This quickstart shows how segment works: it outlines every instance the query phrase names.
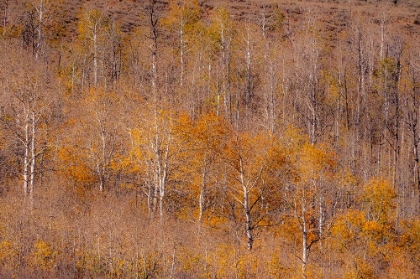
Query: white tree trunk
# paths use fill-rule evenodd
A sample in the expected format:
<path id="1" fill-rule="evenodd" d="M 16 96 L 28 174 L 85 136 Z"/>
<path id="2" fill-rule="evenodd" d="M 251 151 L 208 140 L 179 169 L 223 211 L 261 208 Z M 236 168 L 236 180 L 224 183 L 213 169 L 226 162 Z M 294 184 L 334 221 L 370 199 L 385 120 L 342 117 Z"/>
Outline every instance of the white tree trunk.
<path id="1" fill-rule="evenodd" d="M 30 146 L 30 138 L 29 134 L 30 132 L 29 121 L 29 117 L 28 112 L 27 114 L 25 110 L 25 122 L 24 131 L 25 135 L 24 142 L 24 148 L 25 148 L 23 164 L 23 184 L 24 196 L 28 195 L 29 183 L 29 164 L 30 158 L 29 160 Z"/>
<path id="2" fill-rule="evenodd" d="M 302 195 L 302 199 L 301 218 L 301 222 L 300 222 L 302 237 L 302 260 L 301 258 L 302 264 L 302 274 L 303 278 L 306 278 L 306 267 L 308 259 L 309 254 L 308 241 L 308 226 L 306 218 L 306 207 L 305 202 L 306 204 L 305 188 L 304 191 Z"/>
<path id="3" fill-rule="evenodd" d="M 41 0 L 39 6 L 39 8 L 37 8 L 38 14 L 38 27 L 37 31 L 38 35 L 37 41 L 36 52 L 35 54 L 37 60 L 38 59 L 41 52 L 42 52 L 43 38 L 43 22 L 44 4 L 44 0 Z"/>
<path id="4" fill-rule="evenodd" d="M 30 172 L 29 191 L 31 202 L 32 204 L 33 199 L 34 185 L 35 181 L 36 161 L 36 141 L 35 137 L 36 127 L 36 122 L 35 115 L 32 111 L 31 116 L 32 120 L 31 143 L 31 151 Z"/>
<path id="5" fill-rule="evenodd" d="M 93 58 L 94 70 L 93 68 L 94 74 L 94 88 L 97 88 L 98 80 L 98 52 L 97 48 L 98 48 L 97 44 L 98 44 L 97 40 L 98 32 L 98 22 L 95 22 L 93 28 L 93 50 L 94 48 Z"/>
<path id="6" fill-rule="evenodd" d="M 203 216 L 204 212 L 205 194 L 206 182 L 207 170 L 207 166 L 205 161 L 202 172 L 202 179 L 200 187 L 199 204 L 199 215 L 198 219 L 199 229 L 200 231 Z"/>
<path id="7" fill-rule="evenodd" d="M 248 250 L 252 250 L 253 244 L 253 240 L 254 242 L 251 223 L 251 217 L 249 201 L 249 194 L 248 183 L 245 182 L 245 178 L 242 159 L 240 157 L 239 161 L 240 173 L 240 181 L 242 186 L 243 196 L 243 202 L 242 200 L 245 217 L 245 227 L 247 239 L 247 248 Z"/>

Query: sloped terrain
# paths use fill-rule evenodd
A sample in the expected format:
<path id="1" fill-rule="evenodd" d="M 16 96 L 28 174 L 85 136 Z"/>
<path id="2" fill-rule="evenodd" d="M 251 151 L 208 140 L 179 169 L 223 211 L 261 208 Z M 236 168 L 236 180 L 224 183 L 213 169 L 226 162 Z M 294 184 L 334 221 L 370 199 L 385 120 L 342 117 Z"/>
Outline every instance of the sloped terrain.
<path id="1" fill-rule="evenodd" d="M 391 0 L 373 1 L 352 0 L 298 1 L 285 0 L 277 1 L 270 0 L 246 1 L 225 1 L 211 0 L 199 2 L 204 18 L 210 16 L 216 7 L 226 7 L 236 20 L 245 21 L 261 24 L 264 17 L 268 18 L 272 17 L 273 7 L 277 6 L 284 13 L 287 22 L 299 25 L 302 20 L 301 15 L 304 10 L 311 10 L 315 20 L 322 24 L 322 30 L 333 33 L 339 32 L 343 26 L 348 25 L 350 13 L 357 13 L 364 17 L 375 18 L 378 13 L 383 13 L 389 23 L 415 35 L 419 32 L 417 28 L 420 14 L 420 2 L 409 0 L 399 0 L 397 5 Z M 114 19 L 120 22 L 122 29 L 127 32 L 132 31 L 135 27 L 147 25 L 148 21 L 147 13 L 148 1 L 134 1 L 100 0 L 87 1 L 79 0 L 63 0 L 58 2 L 53 1 L 47 5 L 54 15 L 60 18 L 61 24 L 72 33 L 76 32 L 76 23 L 83 9 L 99 9 L 105 12 Z M 0 3 L 0 10 L 5 11 L 6 3 L 8 3 L 7 16 L 7 22 L 20 22 L 27 16 L 27 10 L 23 1 L 12 1 Z M 157 10 L 160 16 L 165 16 L 169 5 L 168 1 L 157 1 Z"/>
<path id="2" fill-rule="evenodd" d="M 0 278 L 323 278 L 420 278 L 420 81 L 420 30 L 419 4 L 416 0 L 258 1 L 156 1 L 152 14 L 149 1 L 9 0 L 0 2 L 0 127 Z"/>

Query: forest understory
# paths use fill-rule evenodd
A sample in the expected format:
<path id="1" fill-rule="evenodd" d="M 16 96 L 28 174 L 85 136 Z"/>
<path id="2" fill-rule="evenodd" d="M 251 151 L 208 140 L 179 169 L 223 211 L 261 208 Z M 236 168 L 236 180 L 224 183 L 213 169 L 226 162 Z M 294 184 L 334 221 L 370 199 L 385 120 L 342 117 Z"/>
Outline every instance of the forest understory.
<path id="1" fill-rule="evenodd" d="M 0 6 L 0 278 L 390 278 L 420 278 L 420 5 L 415 1 L 328 0 L 322 1 L 199 1 L 195 0 L 139 1 L 3 0 Z"/>

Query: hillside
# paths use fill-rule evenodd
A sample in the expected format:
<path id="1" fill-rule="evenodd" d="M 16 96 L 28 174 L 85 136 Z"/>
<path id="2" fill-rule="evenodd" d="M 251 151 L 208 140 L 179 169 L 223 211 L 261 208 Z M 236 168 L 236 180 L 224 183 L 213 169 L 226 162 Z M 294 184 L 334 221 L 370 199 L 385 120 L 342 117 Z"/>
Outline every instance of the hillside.
<path id="1" fill-rule="evenodd" d="M 420 4 L 417 0 L 253 1 L 203 1 L 8 0 L 0 2 L 0 172 L 0 278 L 420 278 L 420 245 Z"/>
<path id="2" fill-rule="evenodd" d="M 369 17 L 376 17 L 385 10 L 389 21 L 396 25 L 400 25 L 401 29 L 416 33 L 418 29 L 414 23 L 419 15 L 420 5 L 417 1 L 409 0 L 399 0 L 396 5 L 394 0 L 335 0 L 313 1 L 295 1 L 289 0 L 275 1 L 269 0 L 247 1 L 223 1 L 211 0 L 209 1 L 199 1 L 203 18 L 208 17 L 215 8 L 223 6 L 229 10 L 233 18 L 242 21 L 250 21 L 256 23 L 261 23 L 263 17 L 271 18 L 273 5 L 278 5 L 284 14 L 291 16 L 292 22 L 299 22 L 299 16 L 303 10 L 312 9 L 319 22 L 325 24 L 325 30 L 334 32 L 339 27 L 345 25 L 351 12 Z M 80 12 L 83 7 L 93 7 L 104 11 L 121 23 L 122 29 L 128 32 L 134 28 L 146 24 L 146 15 L 147 1 L 127 1 L 105 0 L 86 1 L 80 0 L 74 1 L 62 0 L 50 4 L 50 10 L 60 16 L 60 20 L 74 33 L 76 29 L 76 22 L 80 16 Z M 7 4 L 7 22 L 12 23 L 25 17 L 24 2 L 8 0 L 0 4 L 0 9 L 4 11 Z M 168 1 L 158 1 L 158 9 L 163 17 L 168 9 Z"/>

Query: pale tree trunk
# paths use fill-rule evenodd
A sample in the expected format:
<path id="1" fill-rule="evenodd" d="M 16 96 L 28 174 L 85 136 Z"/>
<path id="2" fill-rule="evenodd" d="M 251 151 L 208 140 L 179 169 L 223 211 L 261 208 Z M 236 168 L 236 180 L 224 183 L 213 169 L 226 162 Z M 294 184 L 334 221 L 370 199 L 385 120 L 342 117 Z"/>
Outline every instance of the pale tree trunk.
<path id="1" fill-rule="evenodd" d="M 380 60 L 382 60 L 384 56 L 384 42 L 385 26 L 386 16 L 384 11 L 382 14 L 381 22 L 380 27 L 381 25 L 381 35 L 380 52 Z"/>
<path id="2" fill-rule="evenodd" d="M 274 133 L 275 115 L 274 109 L 275 107 L 275 72 L 274 72 L 272 63 L 270 62 L 268 57 L 266 57 L 266 63 L 268 63 L 267 72 L 268 77 L 267 79 L 268 85 L 264 93 L 264 102 L 265 100 L 264 108 L 264 112 L 266 129 L 272 133 Z"/>
<path id="3" fill-rule="evenodd" d="M 262 34 L 265 41 L 266 39 L 266 30 L 267 28 L 266 15 L 267 17 L 266 12 L 266 7 L 267 6 L 263 5 L 262 13 L 261 15 L 262 19 L 261 26 Z"/>
<path id="4" fill-rule="evenodd" d="M 282 93 L 282 121 L 285 122 L 286 118 L 286 105 L 288 96 L 288 92 L 289 84 L 286 79 L 285 60 L 283 56 L 282 63 L 282 79 L 281 83 Z M 295 112 L 294 107 L 293 107 L 291 119 L 293 123 L 294 118 L 294 114 Z M 290 113 L 290 111 L 287 112 Z"/>
<path id="5" fill-rule="evenodd" d="M 180 37 L 180 86 L 183 87 L 184 83 L 184 68 L 185 64 L 184 59 L 184 27 L 185 23 L 184 22 L 184 18 L 183 14 L 185 7 L 185 1 L 184 3 L 181 14 L 180 31 L 179 29 Z"/>
<path id="6" fill-rule="evenodd" d="M 320 231 L 315 239 L 310 239 L 309 234 L 316 228 L 310 228 L 310 219 L 309 215 L 311 211 L 312 204 L 315 200 L 315 197 L 310 193 L 314 191 L 319 191 L 319 189 L 310 189 L 307 184 L 301 186 L 301 191 L 298 196 L 294 197 L 293 213 L 298 223 L 300 231 L 301 237 L 301 256 L 297 256 L 301 262 L 301 274 L 302 278 L 307 278 L 307 266 L 309 259 L 309 255 L 311 247 L 320 240 L 320 232 L 322 232 L 324 228 L 325 221 L 324 216 L 324 204 L 322 204 L 322 199 L 318 200 L 320 201 L 319 207 L 320 216 L 318 216 L 320 224 L 318 228 Z M 314 218 L 317 216 L 313 216 Z M 315 187 L 315 181 L 314 184 Z"/>
<path id="7" fill-rule="evenodd" d="M 246 219 L 246 228 L 245 226 L 247 238 L 248 239 L 247 246 L 248 250 L 252 250 L 254 240 L 253 238 L 253 234 L 251 224 L 251 218 L 249 202 L 248 192 L 246 188 L 244 186 L 243 192 L 244 190 L 244 197 L 243 195 L 244 204 L 244 208 Z"/>
<path id="8" fill-rule="evenodd" d="M 36 125 L 37 121 L 34 112 L 29 112 L 28 109 L 24 109 L 25 120 L 24 131 L 24 137 L 22 138 L 22 142 L 24 146 L 23 169 L 23 189 L 25 197 L 29 196 L 30 203 L 32 209 L 33 200 L 33 196 L 35 184 L 36 164 L 36 139 L 35 141 Z"/>
<path id="9" fill-rule="evenodd" d="M 413 149 L 414 163 L 415 161 L 413 169 L 414 184 L 414 186 L 415 184 L 420 192 L 420 180 L 419 173 L 420 175 L 419 168 L 419 162 L 418 139 L 418 135 L 416 134 L 413 135 L 414 147 Z"/>
<path id="10" fill-rule="evenodd" d="M 35 180 L 36 162 L 36 144 L 35 140 L 36 122 L 35 115 L 32 111 L 31 116 L 32 123 L 31 136 L 31 152 L 30 173 L 29 191 L 31 203 L 32 206 L 33 198 Z"/>
<path id="11" fill-rule="evenodd" d="M 104 128 L 102 125 L 102 123 L 101 119 L 97 118 L 97 119 L 99 126 L 100 131 L 99 135 L 100 139 L 100 153 L 97 159 L 96 166 L 97 172 L 99 179 L 99 191 L 103 191 L 104 190 L 105 182 L 105 176 L 104 178 L 105 172 L 105 156 L 106 142 Z"/>
<path id="12" fill-rule="evenodd" d="M 93 58 L 93 64 L 94 70 L 93 68 L 94 74 L 94 87 L 96 90 L 98 83 L 98 42 L 97 43 L 98 37 L 98 22 L 97 20 L 94 24 L 93 29 L 93 51 L 94 49 Z"/>
<path id="13" fill-rule="evenodd" d="M 164 160 L 163 159 L 162 141 L 160 137 L 160 133 L 162 128 L 159 123 L 159 97 L 157 85 L 158 81 L 158 16 L 156 12 L 155 7 L 157 0 L 149 0 L 148 14 L 149 18 L 149 25 L 151 36 L 151 44 L 149 47 L 151 54 L 151 98 L 153 103 L 154 115 L 154 125 L 153 129 L 154 137 L 151 141 L 151 150 L 153 153 L 154 159 L 150 162 L 151 172 L 150 177 L 151 181 L 151 185 L 149 185 L 149 200 L 151 203 L 151 209 L 152 213 L 156 212 L 159 206 L 160 217 L 163 218 L 163 204 L 165 195 L 166 181 L 166 167 L 162 164 Z"/>
<path id="14" fill-rule="evenodd" d="M 100 127 L 100 132 L 99 137 L 100 135 L 101 148 L 100 157 L 98 158 L 97 167 L 97 171 L 99 178 L 100 182 L 99 189 L 102 192 L 104 189 L 106 181 L 105 177 L 106 169 L 106 150 L 107 146 L 106 141 L 106 136 L 104 128 L 100 120 L 98 120 Z"/>
<path id="15" fill-rule="evenodd" d="M 112 102 L 106 98 L 102 100 L 95 104 L 95 114 L 94 116 L 97 123 L 98 151 L 94 156 L 96 167 L 96 172 L 98 176 L 99 180 L 99 190 L 100 192 L 104 191 L 110 179 L 110 171 L 109 166 L 114 154 L 116 146 L 117 132 L 118 126 L 110 127 L 109 122 L 112 116 L 110 113 Z"/>
<path id="16" fill-rule="evenodd" d="M 164 212 L 164 200 L 166 193 L 166 186 L 168 178 L 170 146 L 172 138 L 169 131 L 165 142 L 164 136 L 161 137 L 160 133 L 162 129 L 156 119 L 155 128 L 155 136 L 151 146 L 153 152 L 154 158 L 153 162 L 154 166 L 154 195 L 153 200 L 154 208 L 159 207 L 159 214 L 161 218 L 163 218 Z M 165 126 L 164 122 L 161 126 Z"/>
<path id="17" fill-rule="evenodd" d="M 339 93 L 339 97 L 337 107 L 337 125 L 336 138 L 338 139 L 340 135 L 340 129 L 339 124 L 340 126 L 342 110 L 344 110 L 344 116 L 345 130 L 348 131 L 350 126 L 349 121 L 349 102 L 348 98 L 347 79 L 347 66 L 344 62 L 344 58 L 343 51 L 342 47 L 340 46 L 339 68 L 338 77 L 338 84 L 340 92 Z M 341 98 L 345 99 L 344 100 L 344 105 L 345 106 L 341 107 Z"/>
<path id="18" fill-rule="evenodd" d="M 102 156 L 101 160 L 100 179 L 100 191 L 102 191 L 104 190 L 105 182 L 105 176 L 107 160 L 106 159 L 106 147 L 107 149 L 106 141 L 106 137 L 105 128 L 101 125 L 103 127 L 99 128 L 101 129 L 100 135 L 101 141 L 101 156 Z"/>
<path id="19" fill-rule="evenodd" d="M 245 216 L 245 227 L 247 239 L 247 246 L 248 250 L 252 250 L 253 244 L 253 240 L 254 242 L 251 223 L 251 217 L 249 201 L 249 193 L 250 189 L 248 189 L 248 183 L 245 182 L 244 172 L 242 158 L 239 159 L 240 175 L 240 180 L 242 188 L 243 200 L 242 202 Z"/>
<path id="20" fill-rule="evenodd" d="M 212 70 L 211 61 L 209 58 L 208 67 L 207 82 L 207 86 L 206 90 L 207 92 L 206 91 L 207 96 L 210 96 L 211 92 L 212 78 Z M 216 113 L 218 116 L 218 111 L 216 107 Z"/>
<path id="21" fill-rule="evenodd" d="M 363 49 L 363 45 L 362 34 L 361 30 L 357 27 L 358 45 L 358 68 L 359 72 L 358 83 L 358 94 L 356 111 L 357 143 L 359 140 L 359 133 L 361 121 L 361 116 L 363 104 L 365 93 L 365 71 L 366 69 L 364 56 Z"/>
<path id="22" fill-rule="evenodd" d="M 221 48 L 222 54 L 221 52 L 222 62 L 222 84 L 221 89 L 222 97 L 220 96 L 219 92 L 218 101 L 218 109 L 217 109 L 219 112 L 220 102 L 221 98 L 222 98 L 224 99 L 224 103 L 225 105 L 227 100 L 226 93 L 226 82 L 225 84 L 226 62 L 227 58 L 225 57 L 227 56 L 226 51 L 225 32 L 223 21 L 221 19 L 220 23 L 221 33 L 220 32 L 221 38 Z M 225 112 L 227 112 L 226 106 L 226 104 L 225 107 Z M 226 116 L 230 114 L 226 113 Z M 229 120 L 231 120 L 230 117 Z"/>
<path id="23" fill-rule="evenodd" d="M 323 249 L 322 240 L 323 235 L 324 231 L 325 215 L 324 199 L 322 194 L 320 193 L 319 199 L 318 204 L 319 202 L 319 215 L 318 220 L 319 224 L 318 225 L 318 234 L 320 245 L 321 253 Z"/>
<path id="24" fill-rule="evenodd" d="M 276 72 L 274 68 L 273 62 L 270 56 L 268 56 L 269 61 L 267 61 L 267 62 L 269 66 L 268 70 L 269 80 L 269 91 L 266 98 L 267 100 L 267 118 L 268 130 L 272 133 L 274 134 L 276 127 L 276 91 L 277 85 Z M 282 98 L 286 98 L 286 92 Z M 286 91 L 285 87 L 284 90 Z"/>
<path id="25" fill-rule="evenodd" d="M 346 75 L 347 75 L 346 67 L 344 68 L 343 79 L 344 92 L 345 100 L 345 110 L 346 122 L 345 120 L 346 126 L 346 130 L 347 132 L 350 128 L 350 123 L 349 106 L 348 88 L 347 85 L 347 79 Z"/>
<path id="26" fill-rule="evenodd" d="M 253 224 L 252 215 L 251 211 L 254 207 L 258 201 L 260 201 L 262 197 L 262 193 L 254 193 L 258 197 L 251 198 L 250 194 L 254 189 L 257 185 L 260 180 L 264 167 L 264 165 L 262 165 L 257 173 L 251 177 L 247 177 L 247 170 L 245 169 L 243 159 L 241 155 L 239 155 L 238 162 L 238 177 L 234 178 L 240 183 L 239 188 L 234 191 L 237 193 L 242 195 L 240 196 L 232 195 L 242 206 L 245 219 L 245 230 L 247 241 L 247 249 L 252 251 L 254 239 L 253 231 L 257 224 Z"/>
<path id="27" fill-rule="evenodd" d="M 309 67 L 310 73 L 309 71 L 307 90 L 308 97 L 307 99 L 308 113 L 307 117 L 308 121 L 308 127 L 310 139 L 311 144 L 315 144 L 317 139 L 318 127 L 319 102 L 318 97 L 318 59 L 319 53 L 317 47 L 317 40 L 313 36 L 308 34 L 310 37 L 307 43 L 310 47 L 309 52 L 309 61 L 306 61 L 311 64 L 304 67 Z"/>
<path id="28" fill-rule="evenodd" d="M 249 110 L 251 106 L 252 85 L 251 74 L 251 51 L 252 53 L 251 46 L 251 41 L 250 35 L 251 37 L 251 32 L 250 28 L 247 28 L 246 41 L 246 52 L 245 56 L 246 66 L 246 76 L 245 105 L 245 114 L 247 118 L 249 115 Z"/>
<path id="29" fill-rule="evenodd" d="M 112 48 L 112 80 L 114 84 L 114 86 L 116 85 L 119 78 L 120 74 L 122 59 L 122 53 L 120 45 L 120 42 L 117 35 L 117 29 L 114 18 L 112 20 L 111 31 L 110 36 L 111 34 Z"/>
<path id="30" fill-rule="evenodd" d="M 75 75 L 76 77 L 75 73 L 76 69 L 74 68 L 76 68 L 75 63 L 75 59 L 73 59 L 72 64 L 71 82 L 71 95 L 69 96 L 75 96 L 73 95 L 74 91 L 74 87 Z M 83 88 L 83 85 L 82 86 Z"/>
<path id="31" fill-rule="evenodd" d="M 200 186 L 199 205 L 199 213 L 198 222 L 199 230 L 200 232 L 203 216 L 205 208 L 205 193 L 206 189 L 207 169 L 207 163 L 205 158 L 204 160 L 204 164 L 202 170 L 202 180 Z"/>
<path id="32" fill-rule="evenodd" d="M 151 81 L 152 89 L 152 93 L 154 100 L 156 106 L 157 104 L 158 99 L 157 92 L 157 84 L 158 74 L 157 63 L 158 57 L 157 59 L 158 43 L 157 41 L 158 37 L 158 17 L 156 13 L 155 6 L 157 2 L 157 0 L 150 0 L 150 12 L 149 10 L 150 27 L 152 35 L 151 37 L 152 39 L 152 44 L 150 48 L 152 55 L 152 76 Z"/>
<path id="33" fill-rule="evenodd" d="M 152 162 L 148 161 L 146 163 L 147 172 L 146 170 L 146 178 L 145 182 L 147 186 L 146 191 L 148 206 L 148 210 L 150 218 L 155 210 L 155 196 L 156 198 L 155 190 L 156 188 L 153 182 L 154 181 L 153 176 L 155 172 L 154 171 L 154 167 Z"/>
<path id="34" fill-rule="evenodd" d="M 95 89 L 98 87 L 99 79 L 99 46 L 100 40 L 102 36 L 102 29 L 105 22 L 104 16 L 101 12 L 88 11 L 86 15 L 87 25 L 89 35 L 88 39 L 90 40 L 93 45 L 93 86 Z"/>
<path id="35" fill-rule="evenodd" d="M 152 200 L 153 212 L 157 212 L 158 202 L 159 188 L 158 183 L 159 179 L 158 175 L 158 171 L 156 170 L 157 166 L 155 165 L 154 164 L 153 183 L 153 196 Z"/>
<path id="36" fill-rule="evenodd" d="M 30 134 L 29 115 L 25 110 L 24 115 L 25 113 L 25 119 L 24 134 L 25 134 L 23 142 L 25 150 L 24 154 L 23 171 L 23 186 L 24 194 L 26 197 L 29 193 L 29 176 L 30 156 Z"/>
<path id="37" fill-rule="evenodd" d="M 242 158 L 239 154 L 238 161 L 234 163 L 239 165 L 232 170 L 238 175 L 233 179 L 239 183 L 235 187 L 229 194 L 241 205 L 243 217 L 245 218 L 243 225 L 245 230 L 246 240 L 247 240 L 246 245 L 248 250 L 252 250 L 254 241 L 253 231 L 258 223 L 253 224 L 252 210 L 259 200 L 260 201 L 262 198 L 262 193 L 257 193 L 254 190 L 254 195 L 250 194 L 257 185 L 263 172 L 264 166 L 261 166 L 258 173 L 251 177 L 247 177 L 247 172 L 244 166 L 244 163 Z M 225 169 L 225 177 L 229 176 L 227 168 Z M 233 211 L 234 216 L 232 217 L 236 218 L 235 214 Z M 224 183 L 228 183 L 226 180 Z"/>
<path id="38" fill-rule="evenodd" d="M 38 31 L 38 37 L 37 46 L 36 57 L 38 60 L 38 58 L 42 51 L 43 43 L 43 22 L 44 4 L 44 0 L 41 0 L 38 10 L 38 18 L 39 22 Z"/>
<path id="39" fill-rule="evenodd" d="M 169 146 L 169 142 L 168 144 L 165 148 L 163 158 L 160 158 L 159 165 L 159 209 L 160 217 L 163 218 L 163 212 L 164 212 L 163 208 L 164 198 L 165 198 L 166 186 L 168 171 L 168 164 Z"/>
<path id="40" fill-rule="evenodd" d="M 230 39 L 226 37 L 226 34 L 228 27 L 222 18 L 220 20 L 221 36 L 222 66 L 222 86 L 221 88 L 223 96 L 224 102 L 225 113 L 231 123 L 232 123 L 232 111 L 231 82 L 230 75 L 231 77 L 230 52 Z M 220 102 L 220 97 L 218 99 Z"/>
<path id="41" fill-rule="evenodd" d="M 302 266 L 302 277 L 306 279 L 306 267 L 308 260 L 309 255 L 308 234 L 308 226 L 306 218 L 307 209 L 306 208 L 306 196 L 305 189 L 303 189 L 303 191 L 301 201 L 302 205 L 301 206 L 301 216 L 299 217 L 298 218 L 300 226 L 302 237 L 302 254 L 301 258 Z"/>

